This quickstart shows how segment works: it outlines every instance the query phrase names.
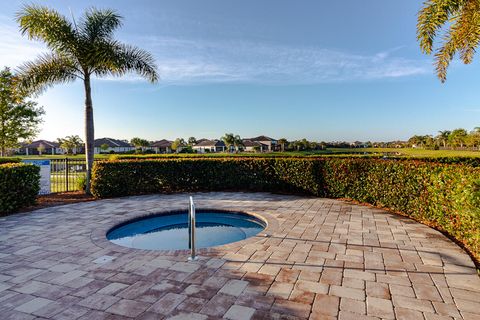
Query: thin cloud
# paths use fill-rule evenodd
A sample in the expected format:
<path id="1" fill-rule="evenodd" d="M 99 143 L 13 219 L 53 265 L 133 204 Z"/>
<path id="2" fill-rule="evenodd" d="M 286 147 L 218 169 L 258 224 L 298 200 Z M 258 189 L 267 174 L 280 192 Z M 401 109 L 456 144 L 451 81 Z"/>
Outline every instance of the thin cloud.
<path id="1" fill-rule="evenodd" d="M 299 47 L 241 41 L 213 41 L 166 38 L 152 36 L 127 39 L 127 43 L 135 43 L 153 53 L 156 58 L 162 83 L 166 85 L 174 84 L 231 83 L 292 84 L 306 84 L 380 80 L 414 76 L 431 72 L 430 62 L 403 58 L 393 55 L 403 47 L 391 49 L 369 55 L 362 55 L 315 47 Z M 0 15 L 0 49 L 1 65 L 14 68 L 26 61 L 32 60 L 47 49 L 40 43 L 31 41 L 21 36 L 13 21 L 6 17 Z M 132 82 L 143 81 L 141 77 L 132 74 L 122 78 L 111 77 L 101 78 L 106 81 L 128 81 Z"/>
<path id="2" fill-rule="evenodd" d="M 358 55 L 330 49 L 297 47 L 255 43 L 244 41 L 228 41 L 220 42 L 183 40 L 167 38 L 148 37 L 143 39 L 150 51 L 154 54 L 159 65 L 161 77 L 163 81 L 174 83 L 217 82 L 245 82 L 283 84 L 302 83 L 301 84 L 375 80 L 420 75 L 430 72 L 430 62 L 423 60 L 419 61 L 393 56 L 394 52 L 398 51 L 401 47 L 369 55 Z"/>
<path id="3" fill-rule="evenodd" d="M 4 16 L 0 15 L 0 44 L 1 42 L 0 51 L 0 67 L 9 67 L 13 69 L 17 67 L 26 61 L 33 60 L 41 53 L 45 51 L 45 46 L 41 45 L 40 43 L 31 41 L 21 36 L 19 30 L 14 25 L 12 20 Z"/>

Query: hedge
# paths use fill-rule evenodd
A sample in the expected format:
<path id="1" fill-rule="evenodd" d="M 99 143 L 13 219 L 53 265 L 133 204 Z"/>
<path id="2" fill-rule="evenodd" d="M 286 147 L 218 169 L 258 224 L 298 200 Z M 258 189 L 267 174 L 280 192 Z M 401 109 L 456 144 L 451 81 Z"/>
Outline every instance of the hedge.
<path id="1" fill-rule="evenodd" d="M 0 164 L 13 163 L 18 163 L 22 160 L 19 158 L 4 158 L 0 157 Z"/>
<path id="2" fill-rule="evenodd" d="M 9 163 L 7 164 L 0 164 L 0 214 L 4 214 L 13 212 L 23 207 L 34 204 L 40 188 L 40 168 L 37 166 L 18 163 Z"/>
<path id="3" fill-rule="evenodd" d="M 261 191 L 297 193 L 336 198 L 347 198 L 400 212 L 428 225 L 433 226 L 447 233 L 462 243 L 480 261 L 480 168 L 463 165 L 452 165 L 409 160 L 389 160 L 358 158 L 259 158 L 189 158 L 185 159 L 142 160 L 128 160 L 96 162 L 93 169 L 92 192 L 96 197 L 112 197 L 153 193 L 195 191 Z"/>

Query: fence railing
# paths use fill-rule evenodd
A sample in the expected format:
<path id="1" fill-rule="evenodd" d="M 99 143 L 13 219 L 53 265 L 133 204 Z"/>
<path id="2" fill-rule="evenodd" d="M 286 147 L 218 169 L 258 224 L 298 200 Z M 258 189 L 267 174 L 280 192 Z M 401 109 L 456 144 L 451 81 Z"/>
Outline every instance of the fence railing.
<path id="1" fill-rule="evenodd" d="M 83 187 L 82 184 L 85 180 L 86 172 L 86 161 L 83 159 L 76 159 L 67 158 L 63 159 L 52 159 L 50 162 L 50 182 L 51 193 L 65 192 L 70 191 L 82 190 Z"/>

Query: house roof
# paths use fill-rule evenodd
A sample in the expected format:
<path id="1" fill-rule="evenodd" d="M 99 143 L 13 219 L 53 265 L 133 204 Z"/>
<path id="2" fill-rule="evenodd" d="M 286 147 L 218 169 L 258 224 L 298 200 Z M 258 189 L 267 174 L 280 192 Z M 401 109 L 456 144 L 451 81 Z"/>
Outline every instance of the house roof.
<path id="1" fill-rule="evenodd" d="M 59 143 L 45 140 L 39 140 L 35 141 L 31 142 L 33 143 L 27 144 L 24 146 L 27 148 L 37 148 L 41 145 L 42 145 L 46 148 L 50 148 L 54 147 L 57 148 L 59 147 Z"/>
<path id="2" fill-rule="evenodd" d="M 108 145 L 110 148 L 121 147 L 132 147 L 132 145 L 127 142 L 120 140 L 109 138 L 102 138 L 98 139 L 95 139 L 94 144 L 95 147 L 100 147 L 104 144 Z"/>
<path id="3" fill-rule="evenodd" d="M 245 140 L 243 140 L 243 143 L 244 147 L 256 147 L 256 146 L 260 147 L 265 144 L 263 144 L 257 141 Z"/>
<path id="4" fill-rule="evenodd" d="M 262 135 L 260 136 L 248 139 L 246 140 L 257 141 L 277 141 L 277 140 L 264 135 Z"/>
<path id="5" fill-rule="evenodd" d="M 225 145 L 225 143 L 221 140 L 205 140 L 198 143 L 193 147 L 224 147 Z"/>
<path id="6" fill-rule="evenodd" d="M 163 139 L 158 141 L 157 141 L 151 144 L 150 146 L 153 147 L 164 148 L 171 147 L 172 143 L 173 142 L 165 139 Z"/>

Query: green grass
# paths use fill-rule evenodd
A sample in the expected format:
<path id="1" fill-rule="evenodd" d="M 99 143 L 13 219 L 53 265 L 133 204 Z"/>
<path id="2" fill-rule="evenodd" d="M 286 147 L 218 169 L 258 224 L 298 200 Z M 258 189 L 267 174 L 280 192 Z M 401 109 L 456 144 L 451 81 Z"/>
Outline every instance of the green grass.
<path id="1" fill-rule="evenodd" d="M 50 177 L 51 189 L 52 192 L 63 192 L 67 191 L 66 186 L 66 180 L 65 173 L 63 172 L 55 172 L 57 173 L 52 173 Z M 79 186 L 77 185 L 77 181 L 86 174 L 82 172 L 77 173 L 71 172 L 69 172 L 68 182 L 69 184 L 68 191 L 71 191 L 80 190 Z"/>
<path id="2" fill-rule="evenodd" d="M 327 150 L 309 151 L 294 151 L 282 152 L 260 153 L 218 153 L 196 154 L 149 154 L 145 155 L 129 154 L 123 154 L 113 155 L 122 158 L 149 158 L 158 157 L 162 158 L 177 157 L 267 157 L 293 157 L 316 156 L 342 156 L 346 155 L 359 156 L 377 156 L 386 154 L 391 155 L 410 157 L 476 157 L 480 158 L 480 151 L 448 150 L 434 150 L 403 148 L 328 148 Z M 22 159 L 65 159 L 66 155 L 33 155 L 31 156 L 18 156 Z M 96 154 L 94 159 L 109 159 L 112 155 L 108 154 Z M 86 155 L 69 155 L 68 159 L 84 159 Z"/>

